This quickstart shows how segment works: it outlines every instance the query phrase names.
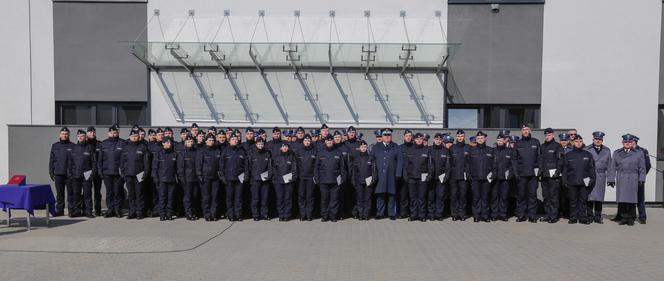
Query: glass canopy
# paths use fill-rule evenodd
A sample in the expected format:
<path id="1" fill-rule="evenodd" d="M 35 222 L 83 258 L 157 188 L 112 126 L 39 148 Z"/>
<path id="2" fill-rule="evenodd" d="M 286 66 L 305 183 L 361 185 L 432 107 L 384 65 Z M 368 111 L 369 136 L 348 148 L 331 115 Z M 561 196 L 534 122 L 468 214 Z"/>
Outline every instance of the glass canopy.
<path id="1" fill-rule="evenodd" d="M 443 125 L 447 64 L 460 44 L 450 43 L 377 43 L 373 44 L 351 43 L 239 43 L 217 42 L 200 43 L 184 42 L 131 42 L 133 55 L 149 67 L 177 121 L 269 125 L 315 125 L 323 123 L 345 125 L 430 127 Z"/>

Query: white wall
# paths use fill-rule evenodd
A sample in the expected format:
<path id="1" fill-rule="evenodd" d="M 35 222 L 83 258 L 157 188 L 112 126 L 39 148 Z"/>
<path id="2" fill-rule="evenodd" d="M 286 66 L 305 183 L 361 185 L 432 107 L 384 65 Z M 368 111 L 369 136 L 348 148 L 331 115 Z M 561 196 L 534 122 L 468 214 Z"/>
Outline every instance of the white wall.
<path id="1" fill-rule="evenodd" d="M 328 42 L 330 33 L 329 10 L 336 10 L 335 19 L 339 33 L 340 42 L 367 42 L 367 28 L 366 19 L 363 15 L 363 10 L 371 10 L 371 19 L 376 42 L 406 42 L 402 21 L 399 16 L 400 10 L 405 10 L 409 35 L 411 42 L 443 42 L 438 20 L 434 15 L 435 10 L 441 10 L 444 30 L 446 34 L 447 0 L 419 0 L 415 6 L 414 2 L 399 0 L 327 0 L 323 1 L 299 0 L 277 1 L 271 0 L 231 0 L 222 2 L 211 0 L 184 1 L 178 0 L 154 0 L 148 2 L 148 18 L 152 17 L 153 9 L 159 9 L 161 23 L 165 34 L 163 37 L 159 25 L 155 19 L 148 27 L 148 41 L 174 41 L 187 16 L 188 10 L 194 9 L 197 29 L 201 41 L 232 41 L 230 30 L 226 21 L 216 37 L 217 28 L 223 17 L 223 11 L 227 9 L 231 11 L 231 20 L 233 35 L 236 42 L 250 42 L 258 18 L 258 10 L 265 10 L 265 21 L 267 28 L 267 34 L 261 23 L 256 32 L 253 42 L 290 42 L 294 22 L 293 11 L 300 10 L 304 39 L 297 27 L 293 41 Z M 151 80 L 151 119 L 154 126 L 178 125 L 163 94 L 159 81 L 153 76 Z M 199 42 L 193 25 L 190 20 L 181 31 L 176 41 L 185 42 Z M 337 38 L 333 36 L 332 41 L 336 42 Z"/>
<path id="2" fill-rule="evenodd" d="M 541 121 L 542 127 L 576 127 L 584 138 L 589 138 L 592 131 L 601 130 L 606 133 L 605 142 L 612 149 L 620 148 L 620 136 L 628 132 L 641 137 L 641 145 L 647 148 L 653 155 L 656 151 L 660 35 L 662 2 L 658 0 L 637 1 L 611 0 L 580 1 L 575 0 L 546 1 L 544 13 L 544 35 Z M 647 182 L 646 201 L 655 200 L 655 170 L 650 171 Z M 614 189 L 607 188 L 606 201 L 615 200 Z"/>
<path id="3" fill-rule="evenodd" d="M 2 5 L 3 15 L 0 19 L 0 38 L 4 38 L 0 47 L 0 52 L 3 56 L 3 65 L 0 69 L 0 183 L 8 180 L 8 169 L 7 124 L 54 124 L 54 110 L 53 35 L 52 2 L 39 0 L 3 0 Z"/>

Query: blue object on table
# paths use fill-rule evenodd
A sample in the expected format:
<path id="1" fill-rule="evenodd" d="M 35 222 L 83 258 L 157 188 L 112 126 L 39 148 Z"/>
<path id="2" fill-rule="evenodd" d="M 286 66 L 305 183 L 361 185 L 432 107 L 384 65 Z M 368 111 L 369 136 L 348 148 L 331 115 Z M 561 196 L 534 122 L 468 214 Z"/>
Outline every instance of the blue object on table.
<path id="1" fill-rule="evenodd" d="M 0 206 L 4 211 L 6 208 L 13 209 L 21 209 L 26 210 L 29 214 L 34 215 L 33 210 L 34 212 L 35 207 L 46 205 L 48 206 L 48 210 L 51 215 L 55 216 L 55 199 L 50 185 L 46 184 L 29 184 L 21 186 L 13 185 L 0 185 Z"/>

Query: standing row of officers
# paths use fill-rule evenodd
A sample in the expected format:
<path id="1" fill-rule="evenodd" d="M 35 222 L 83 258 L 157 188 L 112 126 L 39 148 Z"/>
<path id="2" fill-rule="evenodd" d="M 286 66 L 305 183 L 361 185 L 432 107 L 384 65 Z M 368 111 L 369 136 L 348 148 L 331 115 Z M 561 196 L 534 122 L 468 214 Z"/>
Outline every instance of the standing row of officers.
<path id="1" fill-rule="evenodd" d="M 480 130 L 467 144 L 465 131 L 458 130 L 455 136 L 445 133 L 434 134 L 431 145 L 429 135 L 404 130 L 403 145 L 392 142 L 392 128 L 375 131 L 375 142 L 369 145 L 353 127 L 332 133 L 326 125 L 307 134 L 303 128 L 281 131 L 279 127 L 272 128 L 272 138 L 268 142 L 265 130 L 246 129 L 244 138 L 238 129 L 218 130 L 212 126 L 206 134 L 194 123 L 190 129 L 183 128 L 176 143 L 171 128 L 145 131 L 137 126 L 132 127 L 127 140 L 119 139 L 119 126 L 108 127 L 108 139 L 97 141 L 95 127 L 77 131 L 76 144 L 70 142 L 69 129 L 61 128 L 58 141 L 52 145 L 49 166 L 49 172 L 57 191 L 56 215 L 64 215 L 66 198 L 69 216 L 101 216 L 101 182 L 106 186 L 106 217 L 123 217 L 124 204 L 128 201 L 128 219 L 141 219 L 147 216 L 159 216 L 161 220 L 171 220 L 180 215 L 194 221 L 201 217 L 210 222 L 224 217 L 234 222 L 245 218 L 244 206 L 248 205 L 253 220 L 268 220 L 275 212 L 281 221 L 291 220 L 296 212 L 301 220 L 312 220 L 317 206 L 321 221 L 334 221 L 346 215 L 368 221 L 374 205 L 376 219 L 441 220 L 448 215 L 455 221 L 465 221 L 469 210 L 475 222 L 507 221 L 513 213 L 518 221 L 537 222 L 537 190 L 541 185 L 544 201 L 544 215 L 538 220 L 554 223 L 564 216 L 571 223 L 602 223 L 602 205 L 606 186 L 616 189 L 618 212 L 614 219 L 622 225 L 633 225 L 636 219 L 636 206 L 639 205 L 639 222 L 646 223 L 643 193 L 646 174 L 650 168 L 648 152 L 637 145 L 638 137 L 628 134 L 622 136 L 623 147 L 614 151 L 603 145 L 604 132 L 592 132 L 592 143 L 587 146 L 575 130 L 560 134 L 556 142 L 552 128 L 544 129 L 544 142 L 532 138 L 529 125 L 522 125 L 520 138 L 502 129 L 492 146 L 487 145 L 487 135 Z M 510 207 L 510 193 L 516 200 L 514 209 Z"/>

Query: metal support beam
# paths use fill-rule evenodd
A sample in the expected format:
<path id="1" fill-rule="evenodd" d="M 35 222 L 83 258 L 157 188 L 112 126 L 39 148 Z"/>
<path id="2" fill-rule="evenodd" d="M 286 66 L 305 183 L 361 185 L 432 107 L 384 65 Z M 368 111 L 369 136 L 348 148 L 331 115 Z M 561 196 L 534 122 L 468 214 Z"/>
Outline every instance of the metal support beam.
<path id="1" fill-rule="evenodd" d="M 327 122 L 325 115 L 321 110 L 316 101 L 316 100 L 311 93 L 309 88 L 296 65 L 295 61 L 299 61 L 299 56 L 294 56 L 297 52 L 297 45 L 295 45 L 295 49 L 292 49 L 289 45 L 289 48 L 283 47 L 283 51 L 287 53 L 287 59 L 289 62 L 295 77 L 299 82 L 303 90 L 305 97 L 309 102 L 317 118 L 321 124 Z"/>
<path id="2" fill-rule="evenodd" d="M 171 55 L 187 70 L 190 72 L 190 75 L 194 81 L 201 94 L 201 95 L 210 111 L 211 117 L 216 123 L 220 122 L 219 114 L 216 109 L 210 97 L 204 87 L 198 76 L 194 72 L 194 68 L 185 60 L 189 56 L 179 50 L 179 45 L 177 46 L 166 46 L 169 50 Z"/>
<path id="3" fill-rule="evenodd" d="M 431 117 L 426 111 L 426 110 L 419 96 L 418 96 L 416 91 L 408 77 L 404 75 L 401 76 L 408 89 L 409 90 L 411 99 L 413 99 L 421 115 L 421 119 L 426 122 L 427 125 L 429 125 L 432 118 Z"/>
<path id="4" fill-rule="evenodd" d="M 328 53 L 328 57 L 330 73 L 341 96 L 344 101 L 345 104 L 356 124 L 357 125 L 359 125 L 359 116 L 355 111 L 351 105 L 347 95 L 343 89 L 343 88 L 340 83 L 335 72 L 334 65 L 332 59 L 332 55 L 331 44 L 329 44 Z"/>
<path id="5" fill-rule="evenodd" d="M 178 106 L 174 98 L 174 95 L 170 90 L 168 86 L 161 73 L 157 71 L 155 73 L 159 80 L 163 88 L 164 92 L 164 93 L 170 102 L 174 109 L 179 121 L 183 123 L 185 122 L 184 115 L 183 113 Z"/>
<path id="6" fill-rule="evenodd" d="M 416 49 L 416 45 L 411 46 L 410 44 L 407 44 L 402 46 L 402 51 L 406 51 L 406 56 L 404 57 L 399 56 L 399 59 L 403 61 L 403 63 L 400 74 L 403 76 L 405 74 L 406 70 L 409 66 L 408 63 L 409 65 L 410 60 L 412 60 L 412 52 L 417 50 Z"/>
<path id="7" fill-rule="evenodd" d="M 278 99 L 278 97 L 275 93 L 269 81 L 266 76 L 267 75 L 264 70 L 253 51 L 252 46 L 250 46 L 249 50 L 249 54 L 256 68 L 259 72 L 272 98 L 284 121 L 288 125 L 289 123 L 288 116 Z"/>
<path id="8" fill-rule="evenodd" d="M 246 119 L 250 121 L 252 125 L 256 123 L 255 113 L 253 114 L 249 105 L 246 99 L 242 95 L 240 90 L 231 72 L 230 73 L 230 68 L 225 65 L 222 58 L 218 56 L 214 50 L 208 50 L 209 53 L 213 61 L 217 63 L 220 69 L 224 72 L 225 76 L 234 90 L 236 98 L 238 99 L 242 106 L 244 110 L 246 115 Z"/>
<path id="9" fill-rule="evenodd" d="M 377 99 L 380 103 L 386 115 L 386 119 L 393 125 L 397 122 L 396 121 L 393 114 L 390 109 L 387 103 L 386 99 L 382 94 L 375 81 L 371 76 L 371 73 L 367 73 L 365 76 L 366 78 L 369 82 L 372 88 L 373 89 Z"/>

